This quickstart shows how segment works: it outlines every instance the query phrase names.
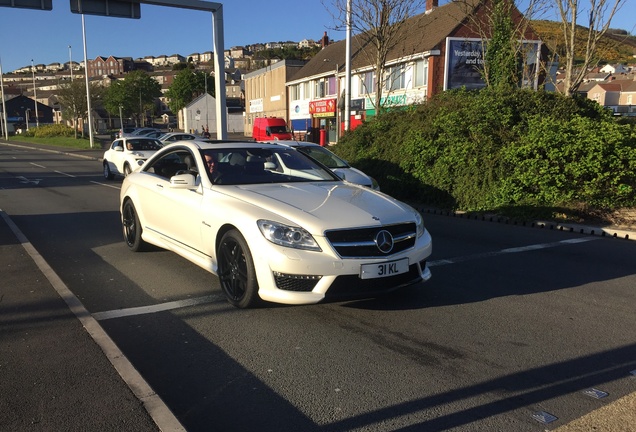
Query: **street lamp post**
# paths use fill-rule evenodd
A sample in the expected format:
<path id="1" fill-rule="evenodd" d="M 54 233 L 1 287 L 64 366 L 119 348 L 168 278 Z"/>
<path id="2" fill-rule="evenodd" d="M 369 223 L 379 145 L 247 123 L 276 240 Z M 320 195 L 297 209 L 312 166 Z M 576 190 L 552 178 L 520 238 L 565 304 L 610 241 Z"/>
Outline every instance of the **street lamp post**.
<path id="1" fill-rule="evenodd" d="M 33 87 L 34 93 L 35 111 L 36 123 L 36 127 L 39 127 L 39 123 L 38 108 L 37 103 L 38 105 L 37 98 L 36 86 L 35 77 L 35 70 L 33 60 L 32 58 L 32 67 Z"/>
<path id="2" fill-rule="evenodd" d="M 29 117 L 30 109 L 28 108 L 25 109 L 26 128 L 27 132 L 29 129 L 29 121 L 30 121 Z"/>
<path id="3" fill-rule="evenodd" d="M 3 77 L 2 68 L 2 63 L 0 59 L 0 91 L 2 94 L 2 123 L 4 124 L 3 131 L 6 140 L 8 140 L 8 127 L 6 107 L 4 89 Z"/>
<path id="4" fill-rule="evenodd" d="M 123 136 L 123 125 L 122 108 L 123 108 L 121 104 L 119 106 L 120 127 Z"/>
<path id="5" fill-rule="evenodd" d="M 72 58 L 72 54 L 71 45 L 68 45 L 69 53 L 69 62 L 70 76 L 70 80 L 73 81 L 73 69 Z"/>

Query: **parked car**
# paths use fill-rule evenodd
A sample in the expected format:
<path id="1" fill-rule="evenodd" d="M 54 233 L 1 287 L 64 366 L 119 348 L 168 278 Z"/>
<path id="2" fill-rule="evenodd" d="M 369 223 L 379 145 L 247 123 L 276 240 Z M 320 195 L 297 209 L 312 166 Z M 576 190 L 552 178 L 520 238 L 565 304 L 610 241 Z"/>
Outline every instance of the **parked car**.
<path id="1" fill-rule="evenodd" d="M 334 172 L 341 178 L 349 182 L 358 184 L 369 187 L 376 190 L 381 190 L 377 181 L 363 172 L 351 166 L 345 161 L 326 148 L 314 143 L 306 142 L 278 140 L 272 143 L 292 147 L 306 154 L 326 166 Z"/>
<path id="2" fill-rule="evenodd" d="M 103 158 L 103 174 L 106 179 L 112 179 L 117 175 L 126 176 L 139 167 L 149 157 L 162 147 L 162 143 L 158 140 L 154 138 L 132 136 L 117 139 L 112 142 L 108 150 L 105 151 Z"/>
<path id="3" fill-rule="evenodd" d="M 369 297 L 427 280 L 432 276 L 425 262 L 432 252 L 432 240 L 418 211 L 380 192 L 343 181 L 331 171 L 294 148 L 268 143 L 220 141 L 213 143 L 191 140 L 167 145 L 150 157 L 141 168 L 124 179 L 120 194 L 120 210 L 124 240 L 131 251 L 141 251 L 150 244 L 173 251 L 219 277 L 221 287 L 231 305 L 242 308 L 251 307 L 265 301 L 292 304 L 312 304 L 327 299 Z M 294 170 L 282 173 L 281 161 Z"/>
<path id="4" fill-rule="evenodd" d="M 155 138 L 159 139 L 161 136 L 165 134 L 163 131 L 159 130 L 157 130 L 141 135 L 143 136 L 151 138 Z"/>
<path id="5" fill-rule="evenodd" d="M 131 136 L 146 136 L 149 134 L 157 132 L 161 133 L 161 130 L 156 128 L 138 128 L 131 133 Z"/>
<path id="6" fill-rule="evenodd" d="M 158 139 L 165 144 L 177 141 L 184 140 L 194 140 L 198 138 L 196 135 L 188 133 L 180 132 L 171 132 L 162 134 Z"/>
<path id="7" fill-rule="evenodd" d="M 137 127 L 124 127 L 119 130 L 119 132 L 117 138 L 123 138 L 123 137 L 132 135 L 133 132 L 139 128 Z"/>

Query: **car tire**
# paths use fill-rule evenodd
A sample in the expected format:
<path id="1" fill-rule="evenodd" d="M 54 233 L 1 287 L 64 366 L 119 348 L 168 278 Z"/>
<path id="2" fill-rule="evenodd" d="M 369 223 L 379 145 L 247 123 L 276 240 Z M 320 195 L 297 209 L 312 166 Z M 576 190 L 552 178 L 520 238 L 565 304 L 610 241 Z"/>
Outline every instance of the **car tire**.
<path id="1" fill-rule="evenodd" d="M 258 283 L 256 277 L 253 259 L 247 243 L 241 234 L 237 230 L 233 229 L 224 234 L 220 242 L 217 254 L 218 260 L 218 274 L 222 289 L 230 303 L 234 306 L 240 308 L 250 308 L 259 305 L 261 301 L 258 295 Z"/>
<path id="2" fill-rule="evenodd" d="M 111 180 L 114 178 L 114 174 L 111 171 L 109 165 L 107 161 L 104 161 L 103 164 L 103 174 L 105 179 L 107 180 Z"/>
<path id="3" fill-rule="evenodd" d="M 124 163 L 123 171 L 124 177 L 128 176 L 132 171 L 130 166 L 127 162 L 125 165 Z"/>
<path id="4" fill-rule="evenodd" d="M 124 239 L 129 249 L 134 252 L 144 251 L 147 247 L 147 243 L 142 238 L 142 228 L 134 205 L 131 200 L 127 200 L 124 204 L 122 211 L 122 227 Z"/>

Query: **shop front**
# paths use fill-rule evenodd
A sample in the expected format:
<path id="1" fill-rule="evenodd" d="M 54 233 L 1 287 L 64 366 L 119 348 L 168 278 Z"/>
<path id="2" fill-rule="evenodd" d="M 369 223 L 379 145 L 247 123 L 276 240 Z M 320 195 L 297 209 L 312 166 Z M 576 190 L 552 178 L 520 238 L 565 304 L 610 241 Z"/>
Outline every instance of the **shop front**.
<path id="1" fill-rule="evenodd" d="M 312 117 L 312 125 L 318 134 L 318 140 L 313 140 L 316 142 L 324 146 L 330 143 L 336 143 L 338 139 L 337 132 L 337 120 L 336 116 L 337 110 L 337 101 L 335 97 L 330 99 L 326 99 L 311 101 L 309 103 L 309 111 Z"/>

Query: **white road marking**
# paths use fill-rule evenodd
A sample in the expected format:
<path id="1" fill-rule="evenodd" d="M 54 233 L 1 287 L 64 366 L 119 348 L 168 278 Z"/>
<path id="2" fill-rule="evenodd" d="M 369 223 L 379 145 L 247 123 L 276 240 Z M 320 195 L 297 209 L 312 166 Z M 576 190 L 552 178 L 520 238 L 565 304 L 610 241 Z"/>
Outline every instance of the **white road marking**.
<path id="1" fill-rule="evenodd" d="M 116 318 L 154 313 L 169 310 L 209 303 L 223 299 L 222 295 L 210 295 L 202 297 L 175 301 L 153 305 L 123 309 L 108 311 L 93 313 L 92 316 L 98 321 L 106 320 Z"/>
<path id="2" fill-rule="evenodd" d="M 113 188 L 116 189 L 121 189 L 121 188 L 117 186 L 104 183 L 94 181 L 91 181 L 89 182 L 97 185 Z"/>
<path id="3" fill-rule="evenodd" d="M 63 172 L 55 170 L 54 172 L 60 174 L 73 178 L 76 178 L 77 176 Z"/>
<path id="4" fill-rule="evenodd" d="M 40 168 L 46 169 L 46 167 L 45 166 L 34 163 L 30 163 L 30 164 Z"/>
<path id="5" fill-rule="evenodd" d="M 131 390 L 142 403 L 153 420 L 162 431 L 186 431 L 183 426 L 166 405 L 113 341 L 99 324 L 96 319 L 92 317 L 78 298 L 69 289 L 5 212 L 0 209 L 0 215 L 6 222 L 22 246 L 58 294 L 66 303 L 68 307 L 74 314 L 92 338 L 100 347 L 108 359 Z"/>
<path id="6" fill-rule="evenodd" d="M 581 243 L 600 239 L 597 237 L 587 237 L 585 238 L 579 238 L 564 240 L 556 242 L 531 245 L 521 247 L 509 248 L 498 251 L 490 252 L 447 259 L 437 260 L 431 261 L 427 263 L 427 266 L 432 267 L 459 263 L 478 259 L 487 258 L 512 253 L 517 253 L 556 247 L 572 244 Z"/>

